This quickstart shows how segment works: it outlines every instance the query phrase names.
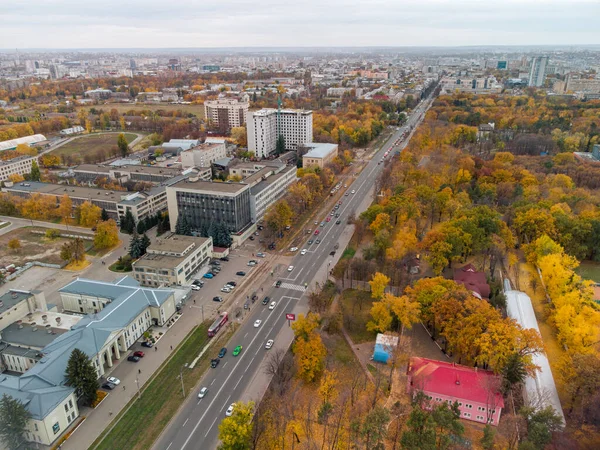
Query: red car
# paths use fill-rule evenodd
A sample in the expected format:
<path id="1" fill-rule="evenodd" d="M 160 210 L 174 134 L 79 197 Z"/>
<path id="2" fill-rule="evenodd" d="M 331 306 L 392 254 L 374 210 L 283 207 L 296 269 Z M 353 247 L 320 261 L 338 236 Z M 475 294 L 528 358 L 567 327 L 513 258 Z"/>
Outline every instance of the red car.
<path id="1" fill-rule="evenodd" d="M 320 231 L 321 230 L 316 229 L 318 230 L 315 230 L 314 235 L 318 235 Z"/>
<path id="2" fill-rule="evenodd" d="M 326 220 L 326 222 L 330 222 L 331 221 L 331 217 L 327 217 Z"/>
<path id="3" fill-rule="evenodd" d="M 135 351 L 133 354 L 133 355 L 142 358 L 140 357 L 144 357 L 144 352 L 142 351 Z"/>

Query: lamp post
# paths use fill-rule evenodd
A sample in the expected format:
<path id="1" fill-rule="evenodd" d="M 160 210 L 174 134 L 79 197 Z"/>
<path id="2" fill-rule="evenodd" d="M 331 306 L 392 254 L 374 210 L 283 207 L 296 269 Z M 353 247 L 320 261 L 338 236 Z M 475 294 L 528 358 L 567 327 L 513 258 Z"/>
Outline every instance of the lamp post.
<path id="1" fill-rule="evenodd" d="M 183 379 L 183 369 L 188 367 L 188 363 L 186 363 L 181 367 L 180 371 L 180 375 L 182 391 L 182 395 L 185 399 L 185 391 Z"/>
<path id="2" fill-rule="evenodd" d="M 138 398 L 141 397 L 141 393 L 139 384 L 139 380 L 136 376 L 135 382 L 136 381 L 137 388 L 138 392 Z"/>

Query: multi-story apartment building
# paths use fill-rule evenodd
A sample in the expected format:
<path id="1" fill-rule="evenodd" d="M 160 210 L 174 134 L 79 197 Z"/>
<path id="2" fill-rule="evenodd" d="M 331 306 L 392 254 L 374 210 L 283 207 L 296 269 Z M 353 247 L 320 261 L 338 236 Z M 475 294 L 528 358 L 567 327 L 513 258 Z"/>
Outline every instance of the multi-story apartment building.
<path id="1" fill-rule="evenodd" d="M 148 247 L 146 254 L 141 258 L 133 263 L 133 275 L 140 284 L 146 286 L 156 286 L 185 285 L 204 266 L 209 262 L 212 252 L 212 238 L 193 237 L 178 235 L 173 235 L 165 239 L 158 239 Z"/>
<path id="2" fill-rule="evenodd" d="M 548 68 L 549 56 L 538 56 L 533 58 L 532 57 L 530 69 L 528 84 L 529 86 L 540 87 L 544 85 L 545 80 Z"/>
<path id="3" fill-rule="evenodd" d="M 8 180 L 11 175 L 22 175 L 29 174 L 31 171 L 33 161 L 37 162 L 38 158 L 33 156 L 20 156 L 7 161 L 0 161 L 0 181 Z"/>
<path id="4" fill-rule="evenodd" d="M 240 127 L 246 124 L 249 105 L 249 98 L 247 94 L 234 97 L 221 97 L 216 100 L 209 100 L 204 102 L 205 118 L 208 120 L 223 133 L 227 133 L 234 127 Z"/>
<path id="5" fill-rule="evenodd" d="M 194 231 L 199 232 L 208 228 L 213 223 L 225 224 L 230 233 L 239 233 L 251 224 L 250 197 L 250 186 L 242 183 L 222 183 L 201 180 L 197 177 L 190 177 L 167 187 L 167 200 L 171 226 L 171 231 L 175 232 L 176 223 L 184 216 Z"/>
<path id="6" fill-rule="evenodd" d="M 247 125 L 248 147 L 249 151 L 253 151 L 257 157 L 262 158 L 269 156 L 276 150 L 277 139 L 280 134 L 284 137 L 286 150 L 294 150 L 301 145 L 312 142 L 313 134 L 312 111 L 284 109 L 279 111 L 276 109 L 264 109 L 250 113 Z"/>
<path id="7" fill-rule="evenodd" d="M 213 162 L 226 157 L 227 155 L 226 143 L 219 144 L 215 143 L 204 143 L 185 151 L 181 153 L 181 158 L 182 168 L 185 169 L 193 167 L 206 167 L 210 168 Z"/>
<path id="8" fill-rule="evenodd" d="M 498 83 L 495 77 L 477 77 L 467 76 L 463 77 L 459 76 L 449 76 L 447 77 L 443 77 L 440 83 L 442 87 L 446 92 L 451 93 L 458 91 L 463 92 L 469 92 L 475 94 L 501 93 L 503 86 L 499 83 Z"/>

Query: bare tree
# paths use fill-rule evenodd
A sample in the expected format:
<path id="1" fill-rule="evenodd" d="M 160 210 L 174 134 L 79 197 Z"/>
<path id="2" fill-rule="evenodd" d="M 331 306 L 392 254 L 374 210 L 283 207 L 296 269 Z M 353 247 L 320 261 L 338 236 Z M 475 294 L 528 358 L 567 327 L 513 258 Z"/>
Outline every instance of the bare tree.
<path id="1" fill-rule="evenodd" d="M 288 383 L 293 378 L 293 358 L 282 349 L 277 349 L 270 353 L 265 363 L 265 373 L 272 377 L 273 386 L 277 391 L 280 396 L 284 394 Z"/>

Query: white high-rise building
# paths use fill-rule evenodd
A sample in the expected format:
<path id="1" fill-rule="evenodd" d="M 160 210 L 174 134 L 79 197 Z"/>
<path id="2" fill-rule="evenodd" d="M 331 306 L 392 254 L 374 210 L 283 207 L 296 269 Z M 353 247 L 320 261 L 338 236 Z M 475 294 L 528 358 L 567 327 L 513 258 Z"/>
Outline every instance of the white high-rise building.
<path id="1" fill-rule="evenodd" d="M 307 143 L 312 143 L 313 137 L 313 132 L 312 111 L 308 110 L 298 110 L 284 109 L 279 112 L 279 125 L 278 122 L 278 109 L 264 109 L 251 113 L 247 124 L 248 150 L 254 152 L 257 157 L 262 158 L 266 157 L 275 152 L 276 148 L 278 133 L 284 136 L 286 150 L 296 150 L 297 147 Z"/>
<path id="2" fill-rule="evenodd" d="M 543 86 L 545 81 L 548 66 L 549 56 L 540 56 L 532 58 L 528 85 L 531 86 L 539 87 Z"/>
<path id="3" fill-rule="evenodd" d="M 217 126 L 221 132 L 225 133 L 230 131 L 234 127 L 240 127 L 246 124 L 249 105 L 249 98 L 246 93 L 238 97 L 221 97 L 216 100 L 205 101 L 204 106 L 206 119 L 211 121 L 213 125 Z"/>

